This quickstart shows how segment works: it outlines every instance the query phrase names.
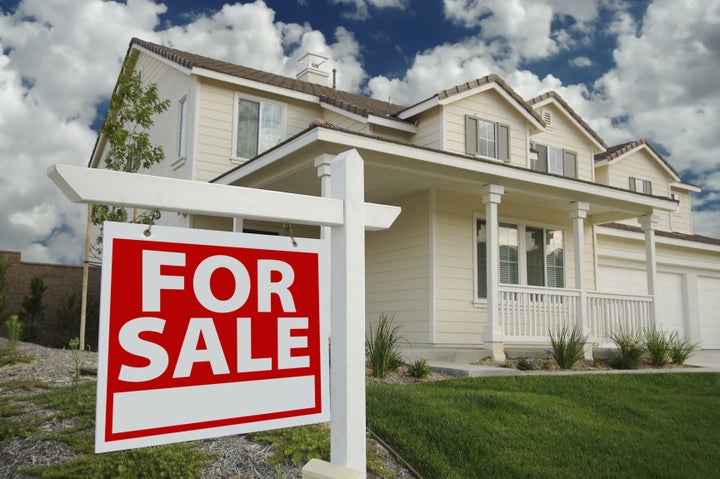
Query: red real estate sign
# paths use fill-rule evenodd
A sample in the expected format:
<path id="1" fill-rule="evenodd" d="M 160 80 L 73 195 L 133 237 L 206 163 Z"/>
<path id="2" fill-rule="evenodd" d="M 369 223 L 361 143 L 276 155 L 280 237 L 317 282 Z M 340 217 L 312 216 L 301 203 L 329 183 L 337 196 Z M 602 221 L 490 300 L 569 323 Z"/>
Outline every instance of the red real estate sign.
<path id="1" fill-rule="evenodd" d="M 326 242 L 301 238 L 295 247 L 288 237 L 256 235 L 153 226 L 149 231 L 146 226 L 106 222 L 104 234 L 95 452 L 102 452 L 329 421 L 328 372 L 328 328 L 329 306 Z"/>

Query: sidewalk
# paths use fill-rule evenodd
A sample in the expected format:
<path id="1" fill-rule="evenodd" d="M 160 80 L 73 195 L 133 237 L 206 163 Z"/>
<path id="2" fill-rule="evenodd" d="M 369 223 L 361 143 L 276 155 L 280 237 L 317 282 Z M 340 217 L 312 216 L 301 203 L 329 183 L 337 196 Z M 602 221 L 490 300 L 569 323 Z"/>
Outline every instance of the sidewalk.
<path id="1" fill-rule="evenodd" d="M 507 376 L 532 375 L 560 375 L 583 374 L 624 374 L 675 373 L 720 372 L 720 350 L 702 350 L 693 353 L 686 364 L 695 367 L 685 368 L 618 370 L 598 370 L 576 371 L 559 370 L 555 371 L 539 371 L 525 372 L 517 369 L 446 361 L 429 361 L 429 367 L 436 372 L 453 376 L 462 377 Z"/>

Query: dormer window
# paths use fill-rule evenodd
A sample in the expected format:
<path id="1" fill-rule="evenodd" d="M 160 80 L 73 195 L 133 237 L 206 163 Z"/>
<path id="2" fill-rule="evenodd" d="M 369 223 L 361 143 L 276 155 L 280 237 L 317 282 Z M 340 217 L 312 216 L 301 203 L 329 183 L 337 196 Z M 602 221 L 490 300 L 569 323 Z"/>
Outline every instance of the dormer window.
<path id="1" fill-rule="evenodd" d="M 574 152 L 555 147 L 535 143 L 531 143 L 531 148 L 537 152 L 537 159 L 532 162 L 531 168 L 535 170 L 568 177 L 573 178 L 577 178 L 577 154 Z"/>
<path id="2" fill-rule="evenodd" d="M 477 117 L 472 115 L 466 115 L 465 119 L 466 139 L 466 153 L 473 155 L 483 156 L 498 159 L 505 162 L 510 162 L 509 130 L 509 126 Z"/>
<path id="3" fill-rule="evenodd" d="M 636 192 L 645 194 L 650 195 L 652 194 L 652 183 L 648 180 L 643 179 L 635 177 L 629 177 L 629 186 L 630 190 Z"/>
<path id="4" fill-rule="evenodd" d="M 250 159 L 278 144 L 284 138 L 284 121 L 285 109 L 283 105 L 256 99 L 237 96 L 235 122 L 235 139 L 233 152 L 235 158 Z"/>

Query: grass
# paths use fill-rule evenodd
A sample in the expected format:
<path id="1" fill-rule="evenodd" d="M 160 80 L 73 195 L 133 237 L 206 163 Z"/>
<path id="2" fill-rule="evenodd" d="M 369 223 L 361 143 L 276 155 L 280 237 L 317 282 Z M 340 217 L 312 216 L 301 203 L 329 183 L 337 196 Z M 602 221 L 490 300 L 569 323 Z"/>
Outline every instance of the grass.
<path id="1" fill-rule="evenodd" d="M 516 377 L 459 379 L 405 386 L 368 385 L 368 426 L 389 443 L 424 476 L 440 479 L 471 478 L 704 478 L 716 476 L 720 464 L 720 375 L 705 373 L 668 374 Z"/>

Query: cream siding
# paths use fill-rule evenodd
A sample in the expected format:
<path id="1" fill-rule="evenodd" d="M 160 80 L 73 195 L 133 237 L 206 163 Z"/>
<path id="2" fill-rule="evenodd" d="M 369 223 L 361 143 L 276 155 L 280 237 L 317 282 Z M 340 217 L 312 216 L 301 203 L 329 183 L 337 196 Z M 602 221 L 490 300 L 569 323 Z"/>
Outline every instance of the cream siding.
<path id="1" fill-rule="evenodd" d="M 377 232 L 368 232 L 366 236 L 366 322 L 369 330 L 382 313 L 395 314 L 395 324 L 400 326 L 400 334 L 411 343 L 430 343 L 429 314 L 430 305 L 429 218 L 429 201 L 427 192 L 421 192 L 392 203 L 402 208 L 401 214 L 390 229 Z"/>
<path id="2" fill-rule="evenodd" d="M 411 140 L 413 144 L 422 147 L 431 148 L 440 150 L 443 148 L 442 141 L 442 114 L 441 107 L 436 107 L 424 113 L 417 119 L 417 131 Z"/>
<path id="3" fill-rule="evenodd" d="M 325 109 L 323 112 L 323 119 L 329 123 L 337 127 L 360 133 L 370 133 L 370 128 L 368 123 L 359 121 L 348 116 L 340 114 L 330 110 Z"/>
<path id="4" fill-rule="evenodd" d="M 670 190 L 670 183 L 667 171 L 659 165 L 655 159 L 644 149 L 636 152 L 610 165 L 610 186 L 626 189 L 629 189 L 629 177 L 641 178 L 652 182 L 652 191 L 653 195 L 664 196 L 669 196 Z"/>
<path id="5" fill-rule="evenodd" d="M 465 115 L 476 115 L 480 118 L 510 126 L 510 163 L 517 166 L 528 167 L 529 146 L 526 133 L 527 129 L 527 120 L 498 93 L 491 89 L 444 106 L 445 149 L 450 152 L 466 154 L 465 133 Z"/>
<path id="6" fill-rule="evenodd" d="M 549 103 L 540 108 L 538 112 L 544 117 L 549 114 L 551 121 L 544 131 L 536 134 L 531 137 L 531 141 L 573 152 L 577 154 L 577 178 L 586 181 L 594 181 L 593 166 L 594 159 L 593 154 L 593 145 L 590 139 L 571 122 L 563 111 L 558 108 L 555 104 Z M 526 167 L 531 168 L 530 163 Z"/>
<path id="7" fill-rule="evenodd" d="M 668 213 L 670 218 L 670 231 L 688 234 L 692 234 L 693 232 L 691 209 L 691 200 L 689 191 L 673 189 L 672 192 L 678 196 L 679 203 L 679 207 L 677 211 Z"/>

